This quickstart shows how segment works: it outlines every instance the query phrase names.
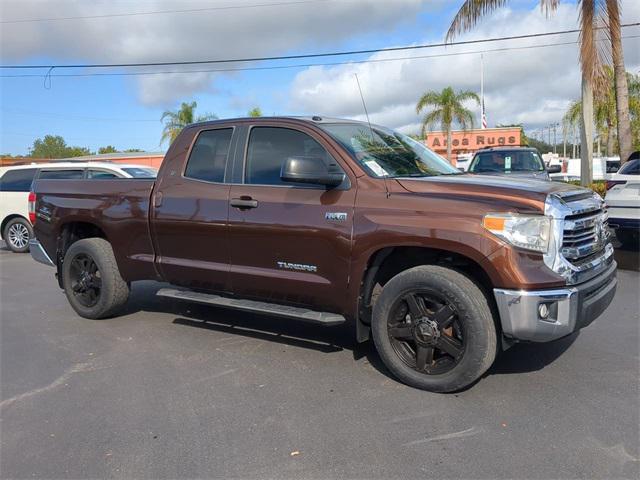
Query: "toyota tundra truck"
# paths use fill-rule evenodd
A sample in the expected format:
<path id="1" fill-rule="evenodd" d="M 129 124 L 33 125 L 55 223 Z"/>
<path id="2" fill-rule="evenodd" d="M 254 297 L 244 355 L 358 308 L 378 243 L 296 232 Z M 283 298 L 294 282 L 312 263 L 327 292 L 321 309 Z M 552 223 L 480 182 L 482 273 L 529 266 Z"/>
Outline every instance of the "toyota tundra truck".
<path id="1" fill-rule="evenodd" d="M 607 209 L 602 199 L 591 191 L 556 182 L 463 174 L 418 141 L 386 128 L 350 120 L 278 117 L 234 119 L 194 124 L 185 128 L 169 148 L 156 179 L 36 180 L 30 200 L 36 238 L 30 243 L 32 258 L 55 268 L 57 280 L 74 310 L 82 317 L 93 319 L 113 316 L 128 300 L 131 282 L 153 279 L 171 284 L 157 292 L 158 296 L 232 308 L 332 327 L 340 324 L 361 343 L 372 338 L 381 359 L 393 376 L 409 385 L 434 392 L 454 392 L 473 384 L 490 368 L 498 352 L 517 342 L 548 342 L 572 334 L 600 316 L 613 299 L 616 288 L 616 266 L 607 226 Z"/>

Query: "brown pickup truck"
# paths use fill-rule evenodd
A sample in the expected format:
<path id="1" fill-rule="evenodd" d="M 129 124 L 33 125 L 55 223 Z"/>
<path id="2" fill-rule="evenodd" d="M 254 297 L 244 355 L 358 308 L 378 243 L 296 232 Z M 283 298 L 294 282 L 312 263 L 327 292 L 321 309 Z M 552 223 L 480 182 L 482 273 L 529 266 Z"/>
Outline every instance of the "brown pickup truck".
<path id="1" fill-rule="evenodd" d="M 154 279 L 168 282 L 176 287 L 159 289 L 158 295 L 279 316 L 329 326 L 347 323 L 361 343 L 371 336 L 385 365 L 401 381 L 419 388 L 438 392 L 455 391 L 470 385 L 489 369 L 498 351 L 518 341 L 545 342 L 564 337 L 593 322 L 612 301 L 616 288 L 616 265 L 608 235 L 606 208 L 601 198 L 590 191 L 559 183 L 462 174 L 416 140 L 386 128 L 348 120 L 279 117 L 226 120 L 189 125 L 168 150 L 156 180 L 124 179 L 102 180 L 38 180 L 31 195 L 36 237 L 31 244 L 32 257 L 57 269 L 57 280 L 77 314 L 89 318 L 112 317 L 127 300 L 131 281 Z"/>

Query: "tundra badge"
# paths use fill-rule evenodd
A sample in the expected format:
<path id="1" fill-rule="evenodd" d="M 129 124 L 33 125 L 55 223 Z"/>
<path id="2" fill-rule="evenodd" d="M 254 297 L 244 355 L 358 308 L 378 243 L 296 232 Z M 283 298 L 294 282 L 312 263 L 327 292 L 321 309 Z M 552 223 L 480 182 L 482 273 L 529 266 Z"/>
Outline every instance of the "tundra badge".
<path id="1" fill-rule="evenodd" d="M 304 264 L 286 262 L 282 261 L 276 261 L 279 268 L 283 269 L 300 271 L 317 272 L 317 266 Z"/>

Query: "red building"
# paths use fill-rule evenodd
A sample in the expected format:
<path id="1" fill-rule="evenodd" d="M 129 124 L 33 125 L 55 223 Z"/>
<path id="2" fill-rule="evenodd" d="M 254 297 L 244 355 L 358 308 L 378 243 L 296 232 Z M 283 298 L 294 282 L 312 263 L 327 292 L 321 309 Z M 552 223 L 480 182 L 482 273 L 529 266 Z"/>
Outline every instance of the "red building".
<path id="1" fill-rule="evenodd" d="M 499 146 L 517 146 L 521 145 L 521 129 L 518 127 L 511 127 L 507 128 L 498 128 L 476 129 L 464 131 L 452 131 L 452 157 L 451 161 L 455 166 L 458 155 L 463 154 L 472 154 L 476 151 L 484 147 Z M 446 158 L 447 148 L 447 137 L 446 132 L 438 131 L 428 132 L 425 138 L 425 144 L 437 153 Z"/>

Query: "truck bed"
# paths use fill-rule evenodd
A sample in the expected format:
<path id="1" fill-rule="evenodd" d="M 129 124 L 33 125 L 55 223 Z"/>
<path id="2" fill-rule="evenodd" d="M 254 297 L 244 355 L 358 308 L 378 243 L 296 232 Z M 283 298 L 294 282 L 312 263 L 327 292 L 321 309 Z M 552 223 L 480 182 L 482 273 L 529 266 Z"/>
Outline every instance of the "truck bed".
<path id="1" fill-rule="evenodd" d="M 156 180 L 150 179 L 79 179 L 77 180 L 38 180 L 33 187 L 38 199 L 35 228 L 39 240 L 51 258 L 55 258 L 57 247 L 57 237 L 56 233 L 64 229 L 83 228 L 80 219 L 91 219 L 104 230 L 100 233 L 112 244 L 120 272 L 127 272 L 127 277 L 133 280 L 156 277 L 154 265 L 154 251 L 149 228 L 149 200 Z"/>

